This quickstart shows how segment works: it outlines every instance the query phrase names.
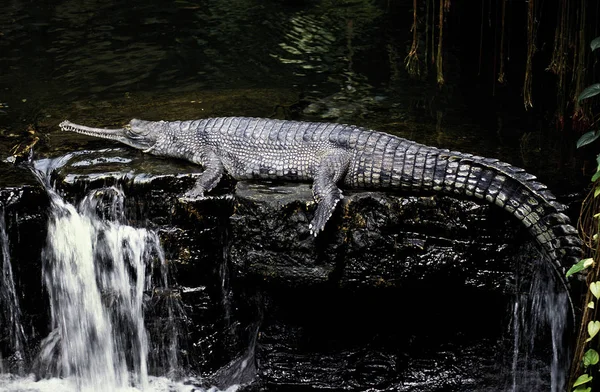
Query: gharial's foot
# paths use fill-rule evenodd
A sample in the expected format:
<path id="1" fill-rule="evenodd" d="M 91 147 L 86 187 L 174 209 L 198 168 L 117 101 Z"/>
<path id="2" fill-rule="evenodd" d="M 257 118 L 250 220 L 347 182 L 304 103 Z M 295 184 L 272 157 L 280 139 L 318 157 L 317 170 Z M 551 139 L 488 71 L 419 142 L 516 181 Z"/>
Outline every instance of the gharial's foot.
<path id="1" fill-rule="evenodd" d="M 323 230 L 326 223 L 326 221 L 324 222 L 320 222 L 315 219 L 313 219 L 309 225 L 310 234 L 314 236 L 315 237 L 317 237 L 318 233 Z"/>
<path id="2" fill-rule="evenodd" d="M 317 206 L 314 217 L 309 226 L 310 234 L 316 237 L 319 233 L 319 232 L 323 231 L 327 222 L 331 217 L 336 206 L 340 199 L 334 199 L 327 202 L 320 202 Z M 340 198 L 344 197 L 340 193 Z"/>
<path id="3" fill-rule="evenodd" d="M 233 195 L 229 194 L 213 196 L 212 195 L 204 196 L 205 195 L 199 196 L 189 196 L 185 194 L 179 197 L 178 196 L 178 201 L 182 203 L 186 203 L 197 202 L 207 200 L 213 200 L 224 199 L 228 200 L 233 199 Z"/>
<path id="4" fill-rule="evenodd" d="M 187 192 L 186 192 L 182 195 L 178 197 L 178 201 L 182 202 L 183 203 L 187 203 L 196 201 L 200 201 L 205 199 L 204 192 L 199 192 L 189 191 Z"/>

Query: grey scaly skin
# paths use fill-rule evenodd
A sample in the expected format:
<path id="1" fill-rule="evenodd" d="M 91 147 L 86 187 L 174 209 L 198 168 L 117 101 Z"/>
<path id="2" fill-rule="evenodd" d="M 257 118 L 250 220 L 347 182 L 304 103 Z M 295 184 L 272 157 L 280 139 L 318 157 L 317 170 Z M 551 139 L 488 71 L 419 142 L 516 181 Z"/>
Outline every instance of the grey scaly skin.
<path id="1" fill-rule="evenodd" d="M 183 200 L 202 198 L 204 194 L 214 188 L 225 172 L 237 180 L 266 179 L 313 182 L 314 199 L 318 203 L 314 218 L 310 224 L 311 233 L 316 236 L 324 228 L 343 192 L 337 187 L 367 189 L 389 189 L 422 192 L 430 191 L 475 197 L 500 206 L 521 220 L 533 235 L 542 251 L 550 258 L 564 283 L 564 266 L 577 262 L 581 252 L 581 243 L 567 216 L 561 212 L 565 209 L 536 177 L 518 168 L 497 160 L 425 146 L 402 138 L 354 126 L 328 123 L 299 122 L 267 119 L 229 117 L 204 119 L 195 121 L 153 122 L 134 119 L 123 128 L 109 130 L 78 125 L 65 121 L 59 125 L 62 130 L 115 140 L 151 154 L 184 159 L 203 166 L 204 171 L 193 188 L 183 195 Z"/>

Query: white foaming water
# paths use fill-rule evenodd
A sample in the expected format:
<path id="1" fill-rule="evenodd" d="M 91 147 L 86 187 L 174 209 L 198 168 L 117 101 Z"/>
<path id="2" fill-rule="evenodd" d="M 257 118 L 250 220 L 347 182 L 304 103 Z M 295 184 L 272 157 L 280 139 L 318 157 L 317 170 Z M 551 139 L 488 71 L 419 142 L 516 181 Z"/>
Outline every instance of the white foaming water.
<path id="1" fill-rule="evenodd" d="M 49 184 L 50 174 L 69 160 L 69 156 L 53 160 L 36 161 L 34 173 L 45 187 L 50 199 L 47 242 L 43 255 L 43 280 L 49 295 L 52 330 L 42 343 L 37 358 L 31 367 L 35 375 L 23 376 L 23 372 L 0 374 L 0 392 L 181 392 L 220 391 L 214 387 L 206 389 L 203 379 L 189 378 L 175 382 L 174 377 L 183 375 L 178 355 L 180 351 L 178 344 L 182 334 L 178 320 L 186 319 L 178 294 L 168 287 L 168 269 L 157 234 L 149 230 L 133 227 L 125 223 L 123 192 L 113 186 L 91 191 L 77 207 L 64 201 Z M 156 319 L 151 324 L 156 335 L 151 342 L 144 321 L 144 308 L 148 308 Z M 5 260 L 8 247 L 3 222 L 0 220 L 0 239 Z M 232 380 L 225 392 L 235 392 L 240 386 Z M 14 285 L 3 285 L 2 296 L 8 286 L 14 294 Z M 3 280 L 8 276 L 5 263 Z M 0 373 L 2 370 L 2 357 L 0 352 Z M 150 367 L 155 375 L 148 375 Z"/>
<path id="2" fill-rule="evenodd" d="M 510 392 L 517 392 L 535 390 L 548 390 L 552 392 L 564 391 L 566 381 L 565 377 L 569 363 L 569 355 L 564 336 L 568 324 L 569 304 L 567 293 L 557 288 L 556 278 L 553 270 L 542 260 L 536 260 L 535 272 L 530 283 L 531 285 L 527 293 L 519 295 L 514 303 L 512 324 L 514 335 L 512 365 L 512 380 Z M 544 352 L 546 360 L 541 362 L 535 358 L 535 352 L 540 340 L 548 339 L 552 345 Z M 548 368 L 549 374 L 543 371 Z"/>
<path id="3" fill-rule="evenodd" d="M 200 391 L 198 380 L 189 379 L 185 382 L 176 382 L 164 377 L 148 376 L 150 346 L 154 354 L 153 368 L 160 374 L 174 375 L 179 373 L 177 338 L 180 332 L 175 324 L 169 324 L 167 336 L 160 336 L 152 347 L 144 323 L 144 304 L 148 305 L 148 298 L 170 292 L 167 283 L 167 270 L 163 252 L 157 234 L 143 228 L 135 228 L 125 223 L 123 192 L 113 186 L 91 191 L 76 207 L 64 201 L 49 184 L 49 177 L 53 170 L 63 164 L 63 160 L 39 160 L 34 171 L 46 189 L 50 200 L 47 241 L 43 256 L 43 280 L 50 298 L 51 332 L 43 341 L 33 369 L 37 376 L 22 377 L 11 374 L 0 374 L 0 391 L 21 391 L 34 392 L 57 391 L 98 392 L 103 391 Z M 181 312 L 180 304 L 170 296 L 165 311 L 171 320 Z M 158 281 L 153 284 L 152 276 Z"/>
<path id="4" fill-rule="evenodd" d="M 71 377 L 67 378 L 58 378 L 44 379 L 36 381 L 33 376 L 17 378 L 9 375 L 4 375 L 0 374 L 0 391 L 5 392 L 77 392 L 86 391 L 86 389 L 81 389 L 79 381 Z M 183 382 L 176 382 L 164 377 L 157 377 L 149 376 L 147 385 L 143 390 L 137 387 L 125 387 L 114 389 L 99 386 L 98 389 L 107 392 L 198 392 L 202 391 L 209 392 L 235 392 L 239 389 L 239 385 L 234 385 L 222 391 L 216 388 L 204 389 L 197 387 L 193 381 Z"/>
<path id="5" fill-rule="evenodd" d="M 54 190 L 47 188 L 51 201 L 46 248 L 43 257 L 44 282 L 50 297 L 52 326 L 53 330 L 44 340 L 34 367 L 41 378 L 31 375 L 26 377 L 0 373 L 0 392 L 179 392 L 220 391 L 215 387 L 208 389 L 200 387 L 202 380 L 190 378 L 180 381 L 148 375 L 148 353 L 150 344 L 144 322 L 144 295 L 167 293 L 162 299 L 169 319 L 179 317 L 183 311 L 167 287 L 167 271 L 163 252 L 158 237 L 154 232 L 124 224 L 123 204 L 124 195 L 119 189 L 112 187 L 92 191 L 83 199 L 77 208 L 63 200 Z M 177 340 L 180 332 L 175 324 L 168 324 L 167 335 L 159 336 L 153 350 L 159 352 L 155 366 L 169 376 L 177 374 L 179 365 Z M 152 275 L 159 276 L 158 289 L 153 288 Z M 224 392 L 234 392 L 240 387 L 236 384 L 227 388 Z M 160 266 L 160 273 L 153 274 L 154 265 Z"/>
<path id="6" fill-rule="evenodd" d="M 97 209 L 105 206 L 99 203 L 99 199 L 110 199 L 108 214 L 117 219 L 122 207 L 123 194 L 115 188 L 107 188 L 91 192 L 80 204 L 78 209 L 65 202 L 55 193 L 49 190 L 52 205 L 49 220 L 47 244 L 44 256 L 44 281 L 50 297 L 53 332 L 43 341 L 39 361 L 41 369 L 48 369 L 64 377 L 74 377 L 80 390 L 93 391 L 119 390 L 134 385 L 144 389 L 148 386 L 148 340 L 144 325 L 142 306 L 144 292 L 150 288 L 150 275 L 146 271 L 153 258 L 164 261 L 156 233 L 112 221 L 102 220 L 97 217 Z"/>
<path id="7" fill-rule="evenodd" d="M 21 312 L 15 288 L 9 250 L 9 244 L 5 221 L 5 213 L 4 208 L 0 205 L 0 260 L 1 264 L 0 273 L 0 325 L 3 328 L 9 352 L 4 353 L 10 355 L 9 363 L 3 365 L 3 354 L 0 347 L 0 373 L 6 370 L 11 370 L 21 374 L 23 373 L 24 362 L 25 336 L 23 327 L 21 323 Z"/>

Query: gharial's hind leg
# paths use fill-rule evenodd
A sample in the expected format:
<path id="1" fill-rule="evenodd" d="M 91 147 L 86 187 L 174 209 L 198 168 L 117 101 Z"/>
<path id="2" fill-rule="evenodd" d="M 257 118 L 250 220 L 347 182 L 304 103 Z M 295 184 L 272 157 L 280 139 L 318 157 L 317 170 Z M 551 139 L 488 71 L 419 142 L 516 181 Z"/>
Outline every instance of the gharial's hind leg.
<path id="1" fill-rule="evenodd" d="M 336 185 L 346 173 L 349 161 L 348 157 L 342 152 L 336 152 L 323 158 L 318 167 L 313 186 L 313 194 L 317 204 L 315 215 L 309 226 L 310 232 L 316 237 L 319 232 L 323 230 L 327 222 L 331 216 L 337 204 L 343 197 L 342 192 Z"/>

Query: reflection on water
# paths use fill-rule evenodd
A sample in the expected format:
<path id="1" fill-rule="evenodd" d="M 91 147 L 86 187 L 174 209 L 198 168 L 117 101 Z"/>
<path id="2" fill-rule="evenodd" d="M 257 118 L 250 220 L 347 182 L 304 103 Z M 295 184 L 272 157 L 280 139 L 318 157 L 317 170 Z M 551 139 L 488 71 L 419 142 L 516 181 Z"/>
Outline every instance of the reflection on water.
<path id="1" fill-rule="evenodd" d="M 30 90 L 48 83 L 55 94 L 69 98 L 107 93 L 116 94 L 146 89 L 178 92 L 219 88 L 238 88 L 260 84 L 292 86 L 301 84 L 312 89 L 329 79 L 332 85 L 339 84 L 334 75 L 349 71 L 352 59 L 364 57 L 381 17 L 382 10 L 368 2 L 342 2 L 340 8 L 324 2 L 299 8 L 280 1 L 219 0 L 154 2 L 135 0 L 125 5 L 114 1 L 98 2 L 94 0 L 66 1 L 53 5 L 49 2 L 32 7 L 29 2 L 14 0 L 0 16 L 2 31 L 0 67 L 5 70 L 0 78 L 0 83 L 16 90 Z M 15 75 L 20 79 L 21 86 L 15 86 Z"/>

